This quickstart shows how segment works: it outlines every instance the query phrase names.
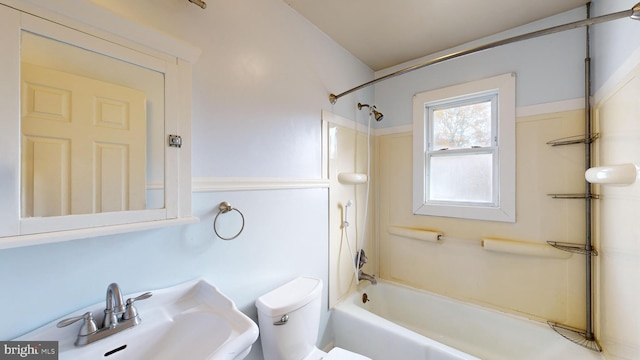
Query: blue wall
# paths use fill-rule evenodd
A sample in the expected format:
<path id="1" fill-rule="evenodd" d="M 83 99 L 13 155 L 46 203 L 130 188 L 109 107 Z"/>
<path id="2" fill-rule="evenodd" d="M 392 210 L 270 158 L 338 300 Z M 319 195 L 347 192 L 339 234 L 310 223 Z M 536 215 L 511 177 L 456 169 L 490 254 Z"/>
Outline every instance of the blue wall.
<path id="1" fill-rule="evenodd" d="M 593 82 L 594 80 L 593 88 L 595 92 L 602 87 L 627 60 L 640 49 L 640 20 L 620 19 L 614 21 L 593 26 L 592 37 L 592 56 L 594 65 Z M 602 15 L 631 9 L 637 2 L 634 0 L 598 0 L 593 2 L 592 8 L 592 12 L 594 16 Z"/>
<path id="2" fill-rule="evenodd" d="M 384 121 L 376 125 L 380 128 L 412 124 L 412 100 L 414 94 L 430 90 L 511 72 L 515 72 L 517 76 L 516 87 L 516 106 L 519 107 L 584 97 L 585 30 L 577 29 L 506 45 L 423 68 L 379 83 L 375 85 L 375 103 L 385 115 Z M 585 8 L 578 8 L 561 14 L 449 50 L 376 73 L 378 77 L 405 67 L 413 65 L 441 56 L 529 32 L 583 19 L 586 14 Z"/>

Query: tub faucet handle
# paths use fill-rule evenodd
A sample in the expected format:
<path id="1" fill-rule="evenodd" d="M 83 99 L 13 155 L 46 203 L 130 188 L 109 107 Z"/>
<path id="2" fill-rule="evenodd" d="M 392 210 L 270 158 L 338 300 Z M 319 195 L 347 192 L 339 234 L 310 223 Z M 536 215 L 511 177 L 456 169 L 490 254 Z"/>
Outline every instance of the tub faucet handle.
<path id="1" fill-rule="evenodd" d="M 356 264 L 358 267 L 358 269 L 361 269 L 368 261 L 368 259 L 365 253 L 364 249 L 360 249 L 360 250 L 357 254 L 355 260 Z"/>

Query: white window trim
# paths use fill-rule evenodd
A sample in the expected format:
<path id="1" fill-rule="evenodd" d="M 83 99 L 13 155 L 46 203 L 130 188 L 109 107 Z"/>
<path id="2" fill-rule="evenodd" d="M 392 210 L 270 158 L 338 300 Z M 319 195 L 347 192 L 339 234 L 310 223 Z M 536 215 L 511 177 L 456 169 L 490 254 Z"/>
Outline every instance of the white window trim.
<path id="1" fill-rule="evenodd" d="M 425 215 L 505 222 L 515 222 L 516 216 L 516 155 L 515 132 L 516 118 L 515 95 L 515 73 L 509 73 L 493 77 L 425 92 L 414 95 L 413 107 L 413 212 L 417 215 Z M 426 202 L 426 152 L 428 144 L 426 140 L 427 122 L 425 118 L 425 106 L 430 103 L 446 101 L 455 101 L 462 98 L 497 90 L 498 94 L 498 122 L 497 137 L 498 149 L 496 159 L 498 163 L 498 206 L 485 206 L 457 204 L 438 204 Z"/>

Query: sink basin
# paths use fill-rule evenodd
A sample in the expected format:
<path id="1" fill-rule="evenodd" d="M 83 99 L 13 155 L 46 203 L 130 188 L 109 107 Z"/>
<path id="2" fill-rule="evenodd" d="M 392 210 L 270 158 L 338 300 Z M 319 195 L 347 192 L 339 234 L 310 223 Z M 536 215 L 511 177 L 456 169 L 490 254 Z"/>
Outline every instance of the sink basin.
<path id="1" fill-rule="evenodd" d="M 109 360 L 130 359 L 243 359 L 249 352 L 258 335 L 258 327 L 253 321 L 237 309 L 234 303 L 214 286 L 203 280 L 196 280 L 164 289 L 152 290 L 153 297 L 135 303 L 141 318 L 140 324 L 93 343 L 80 347 L 74 346 L 80 323 L 61 328 L 55 327 L 59 320 L 83 314 L 88 311 L 92 311 L 97 324 L 101 324 L 103 316 L 104 302 L 77 311 L 14 340 L 19 341 L 59 341 L 59 359 L 105 359 Z M 125 299 L 135 297 L 137 293 L 122 297 Z"/>

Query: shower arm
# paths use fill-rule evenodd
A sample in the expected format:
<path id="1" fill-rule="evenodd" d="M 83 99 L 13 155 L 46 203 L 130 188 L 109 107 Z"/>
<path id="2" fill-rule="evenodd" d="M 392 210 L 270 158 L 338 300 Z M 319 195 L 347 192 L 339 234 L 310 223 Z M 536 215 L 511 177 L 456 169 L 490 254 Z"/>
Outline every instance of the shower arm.
<path id="1" fill-rule="evenodd" d="M 331 104 L 335 104 L 339 98 L 382 81 L 432 65 L 474 53 L 520 41 L 527 40 L 542 36 L 583 27 L 615 20 L 626 17 L 636 20 L 640 20 L 640 3 L 637 3 L 632 9 L 577 21 L 523 34 L 460 51 L 441 56 L 397 71 L 392 73 L 375 79 L 336 95 L 332 93 L 328 96 Z"/>

